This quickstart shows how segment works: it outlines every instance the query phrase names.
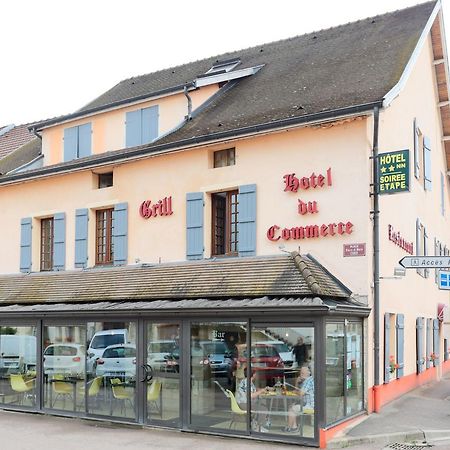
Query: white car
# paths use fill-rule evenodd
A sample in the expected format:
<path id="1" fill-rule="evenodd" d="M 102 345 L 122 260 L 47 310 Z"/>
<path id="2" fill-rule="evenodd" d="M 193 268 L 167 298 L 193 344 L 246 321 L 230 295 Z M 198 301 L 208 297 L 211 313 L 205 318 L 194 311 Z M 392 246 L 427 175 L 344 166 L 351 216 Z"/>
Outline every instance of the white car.
<path id="1" fill-rule="evenodd" d="M 53 344 L 46 347 L 43 354 L 44 372 L 47 375 L 59 375 L 72 376 L 80 378 L 84 378 L 85 370 L 85 361 L 86 353 L 84 345 L 76 344 L 66 343 L 64 344 Z"/>
<path id="2" fill-rule="evenodd" d="M 94 373 L 94 369 L 97 359 L 100 358 L 106 348 L 112 345 L 125 344 L 128 342 L 128 331 L 125 329 L 111 329 L 107 330 L 97 331 L 94 335 L 89 344 L 87 355 L 88 356 L 87 365 L 87 370 L 90 374 Z"/>
<path id="3" fill-rule="evenodd" d="M 149 343 L 148 348 L 148 363 L 152 368 L 154 370 L 159 371 L 163 371 L 166 369 L 169 358 L 178 350 L 178 346 L 174 340 L 157 340 Z"/>
<path id="4" fill-rule="evenodd" d="M 134 378 L 136 374 L 136 347 L 128 344 L 120 344 L 118 345 L 112 345 L 105 348 L 100 358 L 96 360 L 94 365 L 95 375 L 98 376 L 130 378 Z"/>

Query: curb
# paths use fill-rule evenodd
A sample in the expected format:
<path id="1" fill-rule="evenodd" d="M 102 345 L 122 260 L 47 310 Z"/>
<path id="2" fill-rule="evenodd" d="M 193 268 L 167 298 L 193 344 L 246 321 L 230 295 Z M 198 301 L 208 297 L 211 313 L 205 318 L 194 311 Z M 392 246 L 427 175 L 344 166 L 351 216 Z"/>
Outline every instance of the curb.
<path id="1" fill-rule="evenodd" d="M 401 432 L 385 434 L 370 435 L 358 437 L 344 437 L 331 440 L 327 444 L 327 448 L 343 448 L 365 444 L 379 444 L 385 446 L 391 443 L 398 442 L 425 441 L 425 432 L 420 430 L 415 431 Z"/>
<path id="2" fill-rule="evenodd" d="M 450 429 L 446 430 L 419 430 L 393 433 L 351 437 L 344 437 L 333 439 L 327 443 L 327 448 L 331 449 L 334 448 L 345 448 L 357 445 L 368 444 L 379 444 L 385 446 L 391 443 L 414 442 L 429 442 L 450 440 Z"/>

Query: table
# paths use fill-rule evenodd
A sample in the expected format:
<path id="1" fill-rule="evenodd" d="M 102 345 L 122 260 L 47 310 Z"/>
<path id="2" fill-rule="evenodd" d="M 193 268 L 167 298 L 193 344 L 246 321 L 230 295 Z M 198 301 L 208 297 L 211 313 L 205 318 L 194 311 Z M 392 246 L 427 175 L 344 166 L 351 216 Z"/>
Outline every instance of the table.
<path id="1" fill-rule="evenodd" d="M 293 393 L 293 391 L 288 391 L 288 394 L 282 394 L 267 392 L 268 393 L 262 392 L 258 397 L 258 399 L 269 401 L 268 410 L 268 415 L 274 415 L 283 416 L 287 418 L 290 405 L 293 401 L 300 404 L 301 409 L 298 414 L 300 418 L 299 429 L 301 434 L 303 434 L 304 416 L 312 414 L 303 412 L 303 396 L 299 394 Z"/>

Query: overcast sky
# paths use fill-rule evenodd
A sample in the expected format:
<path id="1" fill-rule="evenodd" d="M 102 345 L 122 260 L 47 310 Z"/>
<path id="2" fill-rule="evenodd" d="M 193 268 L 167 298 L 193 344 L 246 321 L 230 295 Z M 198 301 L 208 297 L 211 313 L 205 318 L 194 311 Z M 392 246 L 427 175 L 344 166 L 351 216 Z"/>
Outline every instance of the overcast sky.
<path id="1" fill-rule="evenodd" d="M 210 56 L 326 28 L 416 4 L 418 0 L 318 0 L 314 1 L 296 0 L 229 0 L 221 2 L 204 1 L 148 0 L 79 0 L 73 1 L 39 0 L 11 0 L 2 2 L 0 10 L 0 126 L 12 123 L 17 125 L 73 112 L 123 79 Z M 450 27 L 450 0 L 444 0 L 445 24 Z"/>

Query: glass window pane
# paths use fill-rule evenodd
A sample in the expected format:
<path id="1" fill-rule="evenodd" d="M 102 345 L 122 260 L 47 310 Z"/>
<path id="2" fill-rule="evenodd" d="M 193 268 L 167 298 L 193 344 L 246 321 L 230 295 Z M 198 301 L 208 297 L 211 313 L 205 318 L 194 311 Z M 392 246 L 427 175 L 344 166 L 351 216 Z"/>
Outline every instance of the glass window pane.
<path id="1" fill-rule="evenodd" d="M 344 356 L 345 332 L 343 323 L 328 323 L 326 326 L 326 417 L 327 423 L 333 423 L 344 416 Z"/>
<path id="2" fill-rule="evenodd" d="M 350 322 L 347 327 L 347 378 L 346 382 L 347 394 L 347 415 L 353 414 L 363 409 L 363 376 L 362 353 L 362 322 L 354 323 Z"/>
<path id="3" fill-rule="evenodd" d="M 262 433 L 283 436 L 293 436 L 305 438 L 314 438 L 315 389 L 314 376 L 314 328 L 305 326 L 290 326 L 270 327 L 252 327 L 250 356 L 252 371 L 250 385 L 251 389 L 252 415 L 251 421 L 252 433 Z"/>
<path id="4" fill-rule="evenodd" d="M 36 407 L 36 328 L 33 326 L 23 326 L 19 327 L 9 326 L 0 326 L 0 390 L 1 402 L 5 404 L 32 407 Z"/>
<path id="5" fill-rule="evenodd" d="M 179 344 L 180 328 L 179 323 L 149 323 L 147 326 L 147 383 L 147 420 L 151 422 L 158 422 L 165 426 L 178 427 L 180 419 L 180 348 Z"/>
<path id="6" fill-rule="evenodd" d="M 247 398 L 239 395 L 240 382 L 245 379 L 244 371 L 247 365 L 247 358 L 239 354 L 239 350 L 245 345 L 247 337 L 246 323 L 233 322 L 223 323 L 213 322 L 209 323 L 193 323 L 191 329 L 191 359 L 190 363 L 191 385 L 191 422 L 194 427 L 207 428 L 212 430 L 231 429 L 237 432 L 247 432 Z"/>
<path id="7" fill-rule="evenodd" d="M 85 343 L 85 326 L 65 325 L 67 326 L 44 326 L 43 358 L 44 378 L 44 405 L 46 408 L 69 411 L 85 411 L 84 394 L 86 350 Z"/>
<path id="8" fill-rule="evenodd" d="M 136 326 L 134 322 L 88 322 L 87 327 L 87 357 L 86 368 L 87 384 L 86 389 L 88 412 L 92 414 L 119 417 L 134 420 L 136 416 L 136 400 L 135 396 L 136 386 Z"/>

